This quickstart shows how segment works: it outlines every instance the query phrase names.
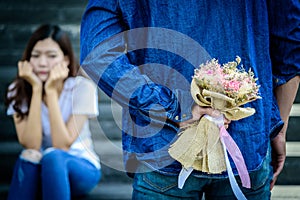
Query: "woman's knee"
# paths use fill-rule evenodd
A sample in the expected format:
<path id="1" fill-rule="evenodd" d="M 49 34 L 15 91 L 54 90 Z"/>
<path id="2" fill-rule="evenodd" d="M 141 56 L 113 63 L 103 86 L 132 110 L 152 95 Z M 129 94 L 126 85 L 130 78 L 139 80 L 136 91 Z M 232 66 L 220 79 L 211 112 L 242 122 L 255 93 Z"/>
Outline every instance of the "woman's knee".
<path id="1" fill-rule="evenodd" d="M 22 151 L 20 157 L 23 160 L 33 163 L 37 164 L 38 162 L 39 164 L 42 158 L 42 153 L 37 150 L 33 149 L 26 149 Z"/>
<path id="2" fill-rule="evenodd" d="M 53 164 L 56 165 L 57 165 L 58 161 L 59 163 L 62 162 L 64 159 L 64 155 L 67 153 L 63 150 L 59 149 L 51 147 L 51 148 L 46 149 L 44 152 L 43 156 L 41 160 L 41 164 L 44 165 L 44 164 L 49 165 Z"/>

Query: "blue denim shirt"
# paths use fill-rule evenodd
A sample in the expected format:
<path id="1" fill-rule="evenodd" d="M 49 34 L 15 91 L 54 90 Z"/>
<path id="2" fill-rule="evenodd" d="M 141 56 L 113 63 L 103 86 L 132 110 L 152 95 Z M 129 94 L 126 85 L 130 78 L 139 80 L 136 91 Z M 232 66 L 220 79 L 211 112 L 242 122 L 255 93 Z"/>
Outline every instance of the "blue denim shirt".
<path id="1" fill-rule="evenodd" d="M 275 136 L 282 127 L 282 123 L 273 93 L 274 81 L 278 84 L 284 83 L 299 73 L 299 13 L 288 10 L 290 16 L 296 16 L 288 26 L 285 18 L 277 17 L 278 9 L 288 8 L 286 1 L 244 0 L 234 2 L 223 0 L 189 0 L 185 1 L 177 0 L 104 0 L 89 2 L 82 19 L 81 34 L 81 66 L 103 91 L 115 100 L 123 107 L 122 120 L 122 139 L 125 165 L 127 172 L 135 172 L 136 166 L 142 163 L 153 169 L 165 174 L 177 174 L 181 169 L 181 165 L 169 157 L 168 150 L 169 146 L 176 140 L 178 131 L 177 123 L 192 118 L 191 109 L 193 103 L 189 85 L 195 68 L 211 58 L 217 58 L 222 63 L 234 60 L 237 55 L 241 57 L 243 66 L 246 70 L 251 69 L 258 78 L 258 82 L 262 99 L 249 103 L 245 106 L 255 108 L 256 112 L 253 116 L 231 123 L 228 131 L 239 147 L 244 157 L 248 170 L 253 171 L 258 169 L 265 157 L 271 137 Z M 272 69 L 270 54 L 270 37 L 272 45 L 279 47 L 271 51 L 274 62 Z M 237 172 L 232 161 L 233 172 Z M 289 31 L 293 31 L 292 37 Z M 271 28 L 269 33 L 269 23 Z"/>

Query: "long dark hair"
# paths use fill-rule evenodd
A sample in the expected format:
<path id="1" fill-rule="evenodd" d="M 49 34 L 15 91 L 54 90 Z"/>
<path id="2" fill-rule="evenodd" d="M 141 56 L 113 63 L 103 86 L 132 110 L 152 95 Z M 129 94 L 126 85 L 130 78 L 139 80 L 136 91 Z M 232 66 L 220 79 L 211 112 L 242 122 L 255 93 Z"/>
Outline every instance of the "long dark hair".
<path id="1" fill-rule="evenodd" d="M 68 77 L 72 77 L 76 76 L 79 68 L 79 65 L 74 53 L 71 42 L 68 35 L 65 31 L 61 30 L 59 26 L 55 25 L 46 24 L 41 26 L 34 31 L 29 40 L 25 49 L 21 61 L 30 61 L 32 51 L 34 47 L 38 41 L 43 40 L 47 38 L 52 38 L 59 46 L 63 52 L 65 56 L 68 56 L 69 60 L 69 73 Z M 13 104 L 13 107 L 21 121 L 27 114 L 28 116 L 31 99 L 32 93 L 32 86 L 25 80 L 21 78 L 17 75 L 13 83 L 13 87 L 9 87 L 7 91 L 5 104 L 7 108 L 11 104 Z M 22 111 L 23 104 L 27 105 L 28 111 Z"/>

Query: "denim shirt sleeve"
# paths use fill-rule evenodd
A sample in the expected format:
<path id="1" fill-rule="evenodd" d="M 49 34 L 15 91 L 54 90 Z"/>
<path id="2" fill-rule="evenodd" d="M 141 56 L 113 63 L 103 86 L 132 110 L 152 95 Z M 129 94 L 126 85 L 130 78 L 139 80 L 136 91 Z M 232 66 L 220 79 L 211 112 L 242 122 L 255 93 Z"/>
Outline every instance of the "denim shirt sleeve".
<path id="1" fill-rule="evenodd" d="M 281 118 L 279 111 L 279 107 L 278 106 L 277 101 L 274 95 L 273 94 L 272 101 L 272 111 L 271 122 L 270 139 L 274 139 L 279 133 L 282 129 L 284 125 L 284 123 Z"/>
<path id="2" fill-rule="evenodd" d="M 176 122 L 181 121 L 181 109 L 186 112 L 184 121 L 191 117 L 191 106 L 193 101 L 188 91 L 177 89 L 171 89 L 154 82 L 146 75 L 140 72 L 139 67 L 130 62 L 126 52 L 127 50 L 126 32 L 127 28 L 120 13 L 117 0 L 104 0 L 102 1 L 90 1 L 82 18 L 81 31 L 81 56 L 80 61 L 83 68 L 87 73 L 98 85 L 104 92 L 118 102 L 124 108 L 128 107 L 132 115 L 138 115 L 142 114 L 145 120 L 150 121 L 149 116 L 156 118 L 166 118 Z"/>
<path id="3" fill-rule="evenodd" d="M 284 84 L 294 77 L 300 74 L 300 1 L 290 0 L 268 0 L 269 12 L 270 36 L 270 51 L 273 68 L 273 74 L 275 87 Z"/>

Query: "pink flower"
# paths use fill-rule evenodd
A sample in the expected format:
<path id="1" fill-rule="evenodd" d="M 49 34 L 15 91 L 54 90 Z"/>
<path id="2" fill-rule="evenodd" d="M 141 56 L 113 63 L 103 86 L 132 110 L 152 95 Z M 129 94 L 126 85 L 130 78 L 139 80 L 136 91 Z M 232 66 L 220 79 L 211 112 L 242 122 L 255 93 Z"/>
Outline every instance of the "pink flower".
<path id="1" fill-rule="evenodd" d="M 213 74 L 214 71 L 212 70 L 207 70 L 207 72 L 205 73 L 209 74 Z"/>
<path id="2" fill-rule="evenodd" d="M 230 62 L 226 63 L 221 66 L 216 59 L 212 59 L 212 60 L 200 65 L 198 69 L 195 69 L 195 72 L 193 78 L 196 79 L 198 86 L 201 88 L 216 92 L 227 95 L 227 96 L 236 100 L 236 102 L 241 102 L 246 101 L 253 97 L 259 97 L 258 94 L 259 87 L 256 83 L 257 78 L 254 78 L 254 74 L 250 69 L 247 73 L 243 68 L 239 69 L 237 67 L 240 62 L 240 57 L 236 57 L 236 62 Z"/>
<path id="3" fill-rule="evenodd" d="M 234 90 L 234 91 L 238 91 L 240 87 L 240 82 L 238 81 L 232 80 L 228 83 L 228 87 Z"/>

